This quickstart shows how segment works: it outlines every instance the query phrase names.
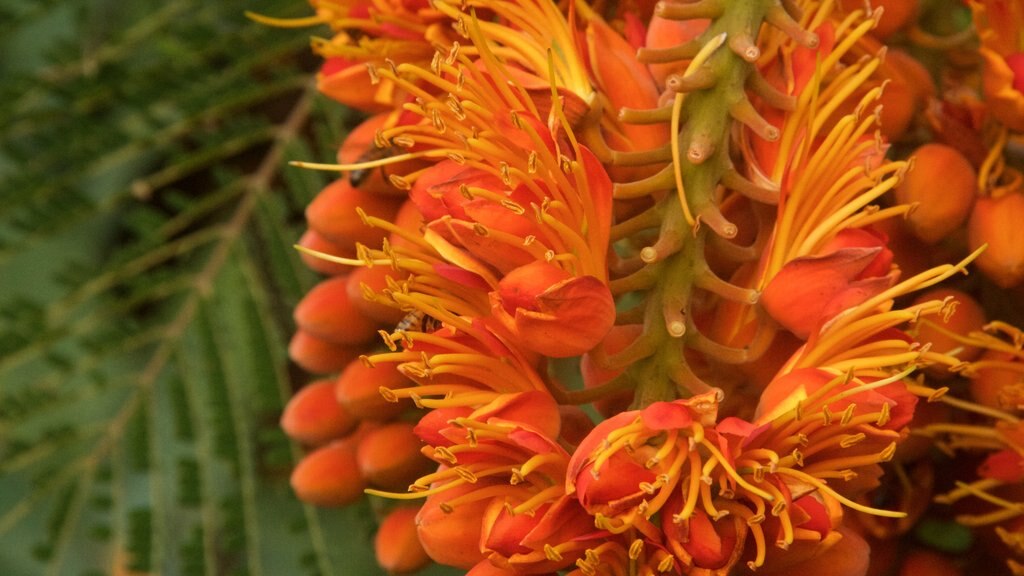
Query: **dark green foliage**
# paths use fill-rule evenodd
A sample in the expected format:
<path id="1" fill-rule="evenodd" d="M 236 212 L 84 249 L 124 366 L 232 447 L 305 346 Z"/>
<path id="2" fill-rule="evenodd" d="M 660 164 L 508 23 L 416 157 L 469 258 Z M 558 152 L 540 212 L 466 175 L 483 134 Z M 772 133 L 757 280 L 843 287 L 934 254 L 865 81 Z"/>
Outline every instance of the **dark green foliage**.
<path id="1" fill-rule="evenodd" d="M 276 427 L 285 400 L 304 383 L 285 358 L 293 306 L 315 280 L 290 248 L 303 231 L 302 210 L 331 175 L 287 167 L 288 159 L 323 161 L 332 158 L 350 117 L 336 105 L 320 101 L 311 88 L 316 59 L 309 54 L 308 37 L 325 31 L 273 29 L 246 20 L 245 9 L 277 16 L 305 16 L 310 8 L 300 0 L 132 2 L 101 0 L 36 1 L 0 0 L 0 166 L 0 573 L 6 576 L 110 574 L 114 569 L 196 575 L 374 574 L 369 539 L 375 521 L 366 508 L 320 512 L 294 501 L 286 480 L 300 452 Z"/>

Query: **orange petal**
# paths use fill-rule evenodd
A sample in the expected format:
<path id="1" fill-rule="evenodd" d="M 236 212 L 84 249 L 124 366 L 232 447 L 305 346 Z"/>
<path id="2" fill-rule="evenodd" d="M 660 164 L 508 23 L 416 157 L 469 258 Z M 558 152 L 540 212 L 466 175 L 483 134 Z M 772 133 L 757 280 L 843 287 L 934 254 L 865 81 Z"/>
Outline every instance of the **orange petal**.
<path id="1" fill-rule="evenodd" d="M 760 300 L 772 318 L 804 340 L 828 318 L 822 316 L 833 300 L 849 288 L 853 280 L 871 264 L 882 248 L 843 248 L 826 255 L 797 258 L 785 264 L 766 286 Z"/>

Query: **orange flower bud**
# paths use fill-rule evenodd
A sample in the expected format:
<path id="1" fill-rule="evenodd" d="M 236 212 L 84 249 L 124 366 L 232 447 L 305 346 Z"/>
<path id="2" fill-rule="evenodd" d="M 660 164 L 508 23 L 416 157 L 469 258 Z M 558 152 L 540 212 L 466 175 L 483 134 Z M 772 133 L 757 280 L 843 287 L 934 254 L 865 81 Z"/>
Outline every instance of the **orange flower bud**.
<path id="1" fill-rule="evenodd" d="M 395 113 L 385 113 L 370 117 L 352 129 L 347 135 L 338 152 L 337 158 L 339 164 L 351 164 L 386 158 L 394 154 L 406 153 L 405 149 L 381 148 L 376 147 L 376 135 L 378 130 L 394 125 Z M 423 166 L 421 161 L 404 161 L 399 163 L 349 172 L 349 182 L 358 189 L 369 193 L 403 197 L 407 195 L 406 191 L 393 185 L 388 178 L 392 175 L 402 175 L 410 173 Z"/>
<path id="2" fill-rule="evenodd" d="M 958 290 L 939 288 L 922 293 L 913 303 L 917 304 L 931 300 L 942 300 L 952 297 L 956 304 L 948 318 L 940 317 L 929 317 L 928 320 L 938 325 L 922 324 L 917 331 L 917 340 L 923 344 L 931 343 L 931 350 L 940 353 L 952 353 L 962 361 L 972 361 L 981 353 L 981 349 L 975 346 L 966 345 L 946 334 L 943 330 L 966 337 L 971 331 L 980 331 L 986 322 L 985 314 L 980 304 L 972 297 Z M 948 374 L 946 370 L 941 370 L 941 374 Z"/>
<path id="3" fill-rule="evenodd" d="M 588 21 L 586 39 L 590 62 L 601 91 L 608 99 L 612 109 L 631 108 L 640 109 L 657 108 L 660 92 L 647 68 L 637 61 L 635 56 L 636 50 L 626 40 L 599 18 Z M 656 148 L 669 140 L 669 126 L 664 123 L 643 125 L 626 123 L 620 126 L 633 150 L 644 150 Z"/>
<path id="4" fill-rule="evenodd" d="M 419 540 L 417 534 L 415 519 L 418 509 L 413 507 L 403 506 L 394 509 L 388 513 L 380 525 L 374 541 L 375 554 L 378 564 L 390 574 L 402 574 L 414 572 L 424 567 L 430 563 L 430 559 Z"/>
<path id="5" fill-rule="evenodd" d="M 416 522 L 420 541 L 427 553 L 435 562 L 467 570 L 485 559 L 480 547 L 483 514 L 491 499 L 483 499 L 468 502 L 452 507 L 448 513 L 441 506 L 447 502 L 473 491 L 481 489 L 479 484 L 460 486 L 439 492 L 428 497 L 416 517 Z"/>
<path id="6" fill-rule="evenodd" d="M 800 338 L 806 339 L 826 322 L 842 311 L 866 300 L 890 287 L 895 279 L 893 275 L 861 277 L 884 252 L 882 246 L 841 248 L 825 255 L 797 258 L 787 263 L 769 282 L 762 293 L 761 302 L 768 313 L 777 321 Z"/>
<path id="7" fill-rule="evenodd" d="M 521 344 L 528 349 L 550 357 L 571 357 L 587 352 L 603 339 L 613 325 L 615 316 L 614 302 L 609 289 L 603 282 L 592 276 L 572 277 L 565 271 L 547 262 L 537 261 L 513 270 L 500 281 L 498 293 L 492 295 L 492 307 L 498 312 L 504 312 L 512 330 L 520 337 Z"/>
<path id="8" fill-rule="evenodd" d="M 1001 409 L 1016 408 L 1006 402 L 1018 396 L 1013 393 L 1013 388 L 1024 386 L 1024 364 L 1018 362 L 1012 354 L 1005 352 L 993 350 L 987 350 L 977 361 L 982 364 L 971 377 L 969 389 L 972 398 L 977 403 Z"/>
<path id="9" fill-rule="evenodd" d="M 322 339 L 345 345 L 355 345 L 364 344 L 374 340 L 377 334 L 377 323 L 364 315 L 355 305 L 349 293 L 347 277 L 335 277 L 323 281 L 313 287 L 299 303 L 293 313 L 296 323 L 302 330 Z"/>
<path id="10" fill-rule="evenodd" d="M 1024 193 L 1012 192 L 999 197 L 978 197 L 968 223 L 968 241 L 971 251 L 985 244 L 989 245 L 976 261 L 976 265 L 989 278 L 1002 288 L 1009 288 L 1017 285 L 1024 281 L 1024 228 L 1021 224 L 1024 220 Z"/>
<path id="11" fill-rule="evenodd" d="M 380 393 L 381 388 L 401 388 L 411 385 L 408 379 L 399 372 L 394 364 L 380 363 L 372 368 L 357 360 L 347 364 L 335 384 L 335 394 L 338 401 L 343 407 L 358 418 L 364 420 L 378 420 L 385 421 L 397 417 L 405 407 L 401 402 L 388 402 Z"/>
<path id="12" fill-rule="evenodd" d="M 942 144 L 930 143 L 917 149 L 913 154 L 914 169 L 909 172 L 895 189 L 896 201 L 905 204 L 916 204 L 916 208 L 907 216 L 909 227 L 918 238 L 930 244 L 940 241 L 954 231 L 960 228 L 969 215 L 977 193 L 976 174 L 968 160 L 954 148 Z"/>
<path id="13" fill-rule="evenodd" d="M 322 94 L 347 106 L 366 112 L 382 112 L 392 109 L 396 90 L 393 82 L 384 78 L 376 85 L 371 81 L 371 77 L 364 65 L 358 62 L 339 57 L 333 57 L 326 60 L 317 76 L 317 88 Z"/>
<path id="14" fill-rule="evenodd" d="M 317 449 L 304 457 L 292 472 L 291 485 L 298 498 L 306 502 L 322 506 L 342 506 L 354 502 L 360 498 L 366 486 L 365 480 L 359 473 L 356 463 L 356 447 L 354 438 L 344 438 Z"/>
<path id="15" fill-rule="evenodd" d="M 312 373 L 323 374 L 336 372 L 342 369 L 361 354 L 361 349 L 325 340 L 300 329 L 293 335 L 288 350 L 290 358 L 305 370 Z"/>
<path id="16" fill-rule="evenodd" d="M 330 380 L 319 380 L 309 384 L 294 395 L 288 403 L 283 412 L 280 423 L 283 430 L 291 438 L 303 444 L 320 444 L 342 436 L 354 428 L 357 420 L 337 402 L 334 392 L 334 383 Z"/>
<path id="17" fill-rule="evenodd" d="M 357 242 L 377 248 L 387 234 L 383 229 L 373 228 L 364 223 L 356 210 L 360 207 L 367 215 L 374 216 L 390 221 L 396 214 L 401 204 L 397 199 L 379 195 L 352 186 L 346 178 L 332 182 L 320 191 L 306 209 L 305 214 L 309 226 L 330 241 L 345 245 L 351 245 Z"/>
<path id="18" fill-rule="evenodd" d="M 338 244 L 328 240 L 314 230 L 310 229 L 303 234 L 298 243 L 302 247 L 329 255 L 345 257 L 355 257 L 355 251 L 353 246 L 349 244 Z M 352 271 L 351 267 L 324 259 L 304 252 L 300 252 L 300 258 L 307 267 L 323 275 L 332 276 L 342 275 Z"/>
<path id="19" fill-rule="evenodd" d="M 1018 73 L 1023 67 L 1019 53 L 1009 54 L 1000 54 L 986 47 L 980 47 L 979 52 L 983 59 L 983 86 L 986 108 L 996 119 L 1014 131 L 1024 131 L 1024 95 L 1020 86 L 1024 81 L 1018 81 Z M 1024 73 L 1020 73 L 1019 77 L 1024 78 Z"/>
<path id="20" fill-rule="evenodd" d="M 347 286 L 348 296 L 353 307 L 360 311 L 366 317 L 382 324 L 395 326 L 405 317 L 406 312 L 382 302 L 374 300 L 368 300 L 365 296 L 364 290 L 367 290 L 380 297 L 388 286 L 388 279 L 400 278 L 400 275 L 388 266 L 358 267 L 348 277 Z"/>
<path id="21" fill-rule="evenodd" d="M 437 466 L 421 454 L 420 449 L 423 444 L 414 433 L 412 424 L 404 422 L 395 422 L 369 431 L 360 439 L 357 450 L 357 460 L 360 471 L 370 484 L 385 490 L 403 491 L 418 478 Z"/>

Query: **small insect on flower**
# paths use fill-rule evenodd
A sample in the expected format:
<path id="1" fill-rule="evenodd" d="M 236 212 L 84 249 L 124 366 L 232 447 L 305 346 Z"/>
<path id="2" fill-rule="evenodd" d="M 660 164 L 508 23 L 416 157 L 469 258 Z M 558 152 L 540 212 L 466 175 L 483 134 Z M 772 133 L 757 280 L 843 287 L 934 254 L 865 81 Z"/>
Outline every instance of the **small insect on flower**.
<path id="1" fill-rule="evenodd" d="M 367 163 L 385 159 L 395 155 L 395 149 L 391 146 L 382 147 L 372 146 L 358 158 L 357 163 Z M 371 177 L 374 168 L 361 168 L 350 172 L 349 177 L 350 184 L 354 187 L 358 188 Z M 387 182 L 387 175 L 384 166 L 380 166 L 375 169 L 379 170 L 382 178 Z"/>
<path id="2" fill-rule="evenodd" d="M 423 310 L 413 310 L 406 315 L 395 327 L 395 332 L 400 332 L 415 331 L 427 333 L 433 332 L 441 327 L 441 321 L 428 315 Z"/>

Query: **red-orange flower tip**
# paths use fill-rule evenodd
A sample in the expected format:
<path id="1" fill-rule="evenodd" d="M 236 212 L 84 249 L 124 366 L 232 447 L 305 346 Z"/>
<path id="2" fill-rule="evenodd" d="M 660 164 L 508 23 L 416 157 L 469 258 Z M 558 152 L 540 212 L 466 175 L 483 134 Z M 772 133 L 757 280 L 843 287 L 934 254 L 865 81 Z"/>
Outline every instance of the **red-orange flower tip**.
<path id="1" fill-rule="evenodd" d="M 1018 78 L 1023 78 L 1020 53 L 1001 55 L 983 46 L 978 50 L 983 59 L 983 90 L 988 111 L 999 121 L 1014 131 L 1024 131 L 1024 95 L 1020 88 L 1024 81 Z"/>
<path id="2" fill-rule="evenodd" d="M 320 380 L 309 384 L 292 397 L 285 408 L 280 421 L 282 429 L 291 438 L 301 443 L 314 445 L 323 443 L 342 436 L 354 427 L 357 421 L 352 415 L 339 404 L 335 398 L 333 380 Z"/>
<path id="3" fill-rule="evenodd" d="M 516 268 L 500 281 L 498 292 L 494 295 L 496 312 L 505 314 L 523 346 L 535 352 L 552 357 L 566 357 L 577 356 L 590 350 L 602 340 L 614 324 L 615 306 L 611 293 L 606 284 L 592 276 L 573 277 L 567 272 L 550 263 L 539 261 Z"/>
<path id="4" fill-rule="evenodd" d="M 879 246 L 841 248 L 825 255 L 796 258 L 786 264 L 765 287 L 760 300 L 766 310 L 776 321 L 802 339 L 806 339 L 839 312 L 861 303 L 890 287 L 896 278 L 892 275 L 862 277 L 863 273 L 872 265 L 885 249 Z"/>
<path id="5" fill-rule="evenodd" d="M 424 567 L 430 563 L 430 559 L 419 540 L 417 534 L 415 519 L 418 509 L 413 507 L 403 506 L 390 511 L 382 522 L 375 537 L 374 545 L 377 563 L 391 574 L 406 574 L 414 572 Z"/>
<path id="6" fill-rule="evenodd" d="M 322 447 L 305 456 L 294 469 L 291 478 L 291 485 L 299 499 L 309 503 L 324 506 L 341 506 L 352 503 L 360 498 L 366 486 L 365 481 L 358 471 L 356 464 L 356 448 L 353 438 L 345 438 Z"/>
<path id="7" fill-rule="evenodd" d="M 419 538 L 427 553 L 435 562 L 467 570 L 484 560 L 484 556 L 479 546 L 482 528 L 481 518 L 489 502 L 487 499 L 468 502 L 452 508 L 447 512 L 442 508 L 442 504 L 480 488 L 474 485 L 464 485 L 434 494 L 428 497 L 416 517 L 416 522 Z"/>

